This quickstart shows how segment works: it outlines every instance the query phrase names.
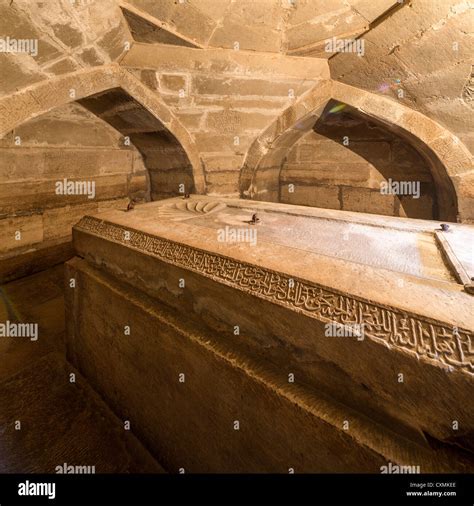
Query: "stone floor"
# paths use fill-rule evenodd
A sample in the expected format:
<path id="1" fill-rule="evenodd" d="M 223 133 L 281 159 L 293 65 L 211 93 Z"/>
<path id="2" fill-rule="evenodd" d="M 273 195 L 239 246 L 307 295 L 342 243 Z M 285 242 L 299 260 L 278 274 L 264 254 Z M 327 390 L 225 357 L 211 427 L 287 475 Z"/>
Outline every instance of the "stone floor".
<path id="1" fill-rule="evenodd" d="M 122 423 L 73 367 L 65 359 L 63 339 L 64 333 L 63 266 L 59 265 L 43 272 L 0 286 L 0 321 L 19 321 L 31 323 L 37 322 L 39 326 L 39 338 L 36 342 L 25 338 L 0 338 L 0 448 L 0 473 L 19 472 L 33 472 L 54 473 L 56 466 L 64 464 L 78 466 L 95 466 L 96 473 L 163 472 L 162 468 L 130 431 L 126 431 Z M 75 383 L 70 382 L 71 372 L 76 375 Z M 20 431 L 17 422 L 21 422 Z"/>

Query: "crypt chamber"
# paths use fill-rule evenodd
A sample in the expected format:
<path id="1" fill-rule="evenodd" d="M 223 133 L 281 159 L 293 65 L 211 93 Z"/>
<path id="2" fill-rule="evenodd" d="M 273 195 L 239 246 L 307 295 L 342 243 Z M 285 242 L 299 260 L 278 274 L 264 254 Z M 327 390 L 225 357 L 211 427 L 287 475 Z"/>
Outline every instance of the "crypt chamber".
<path id="1" fill-rule="evenodd" d="M 47 0 L 0 0 L 0 473 L 92 472 L 116 473 L 383 473 L 395 466 L 403 472 L 474 473 L 474 220 L 472 6 L 461 0 Z"/>

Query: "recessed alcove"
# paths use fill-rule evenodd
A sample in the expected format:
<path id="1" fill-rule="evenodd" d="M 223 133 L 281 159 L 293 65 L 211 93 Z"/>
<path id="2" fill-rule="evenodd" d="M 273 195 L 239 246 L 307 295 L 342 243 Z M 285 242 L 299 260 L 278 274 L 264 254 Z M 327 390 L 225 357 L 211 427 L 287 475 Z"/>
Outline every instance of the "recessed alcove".
<path id="1" fill-rule="evenodd" d="M 424 219 L 439 219 L 436 189 L 428 161 L 409 142 L 385 127 L 359 115 L 355 109 L 335 101 L 330 101 L 310 131 L 303 136 L 289 149 L 281 168 L 280 177 L 280 201 L 285 203 L 384 215 Z"/>

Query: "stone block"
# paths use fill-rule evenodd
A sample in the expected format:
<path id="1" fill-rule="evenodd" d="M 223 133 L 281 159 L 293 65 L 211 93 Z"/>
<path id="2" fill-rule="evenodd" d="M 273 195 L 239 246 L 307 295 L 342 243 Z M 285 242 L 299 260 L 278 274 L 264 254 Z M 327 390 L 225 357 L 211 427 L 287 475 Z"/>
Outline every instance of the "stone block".
<path id="1" fill-rule="evenodd" d="M 72 177 L 66 178 L 70 182 L 78 182 L 95 183 L 95 199 L 89 199 L 87 194 L 56 194 L 56 183 L 64 181 L 64 176 L 61 176 L 56 179 L 30 180 L 25 181 L 20 184 L 16 182 L 10 183 L 0 183 L 0 207 L 4 213 L 16 213 L 22 211 L 29 211 L 40 210 L 48 208 L 54 208 L 77 203 L 88 203 L 98 200 L 114 198 L 127 195 L 127 174 L 114 174 L 116 175 Z"/>
<path id="2" fill-rule="evenodd" d="M 189 167 L 190 163 L 189 159 L 184 151 L 181 149 L 157 150 L 147 150 L 145 153 L 146 166 L 148 170 L 171 170 Z"/>
<path id="3" fill-rule="evenodd" d="M 429 168 L 425 160 L 417 150 L 406 142 L 402 141 L 394 141 L 392 144 L 392 153 L 391 162 L 394 166 L 412 168 L 421 173 L 429 172 Z"/>
<path id="4" fill-rule="evenodd" d="M 196 111 L 189 112 L 177 111 L 176 116 L 183 124 L 188 130 L 193 131 L 200 131 L 204 116 L 204 111 Z"/>
<path id="5" fill-rule="evenodd" d="M 92 178 L 96 183 L 96 200 L 104 200 L 113 198 L 122 197 L 127 195 L 127 174 L 121 173 L 117 173 L 119 174 L 103 175 Z"/>
<path id="6" fill-rule="evenodd" d="M 416 74 L 423 77 L 437 72 L 441 69 L 446 72 L 446 62 L 453 62 L 460 59 L 469 59 L 469 49 L 470 43 L 466 34 L 461 31 L 459 26 L 459 22 L 454 15 L 454 19 L 447 19 L 443 20 L 443 26 L 433 30 L 427 30 L 422 37 L 413 37 L 402 44 L 398 50 L 398 57 L 403 61 L 416 55 Z M 454 52 L 453 47 L 453 42 L 458 42 L 458 50 Z"/>
<path id="7" fill-rule="evenodd" d="M 146 69 L 140 70 L 135 71 L 137 76 L 145 85 L 154 90 L 157 90 L 159 86 L 158 80 L 158 76 L 156 71 L 151 69 Z"/>
<path id="8" fill-rule="evenodd" d="M 410 181 L 430 184 L 433 185 L 433 179 L 430 172 L 416 167 L 401 167 L 390 162 L 386 164 L 380 165 L 376 167 L 370 166 L 370 178 L 371 187 L 376 188 L 380 188 L 380 183 L 390 180 L 394 181 Z"/>
<path id="9" fill-rule="evenodd" d="M 280 174 L 281 170 L 279 166 L 275 167 L 269 166 L 265 168 L 259 168 L 252 183 L 257 186 L 258 192 L 267 191 L 279 191 L 279 182 Z"/>
<path id="10" fill-rule="evenodd" d="M 281 167 L 289 150 L 285 147 L 280 148 L 271 148 L 260 161 L 258 166 L 259 170 L 263 168 L 263 169 L 270 168 Z"/>
<path id="11" fill-rule="evenodd" d="M 259 131 L 270 125 L 275 116 L 258 113 L 245 112 L 233 110 L 224 110 L 222 111 L 208 111 L 206 119 L 206 128 L 220 132 L 231 133 L 237 135 L 241 134 L 242 132 Z"/>
<path id="12" fill-rule="evenodd" d="M 396 125 L 406 109 L 401 105 L 393 100 L 386 99 L 382 100 L 375 100 L 369 96 L 364 96 L 363 101 L 360 107 L 361 111 L 369 116 L 372 116 L 380 119 L 385 122 L 390 122 Z"/>
<path id="13" fill-rule="evenodd" d="M 351 142 L 349 138 L 349 143 L 348 148 L 359 157 L 365 160 L 375 166 L 380 163 L 386 163 L 391 160 L 391 147 L 390 143 L 384 141 L 372 142 L 365 142 L 361 141 Z"/>
<path id="14" fill-rule="evenodd" d="M 200 95 L 236 96 L 239 98 L 249 96 L 264 97 L 266 100 L 269 97 L 275 97 L 288 98 L 292 95 L 298 97 L 310 88 L 313 83 L 301 80 L 291 80 L 281 81 L 273 80 L 270 82 L 266 79 L 262 79 L 250 78 L 246 79 L 242 78 L 226 78 L 211 77 L 198 75 L 192 78 L 192 88 L 193 92 Z"/>
<path id="15" fill-rule="evenodd" d="M 85 48 L 78 54 L 79 57 L 86 65 L 95 66 L 101 65 L 105 63 L 103 58 L 99 54 L 94 46 L 89 47 Z"/>
<path id="16" fill-rule="evenodd" d="M 1 90 L 2 94 L 6 94 L 13 93 L 24 87 L 46 79 L 47 75 L 36 66 L 30 69 L 26 68 L 19 63 L 18 59 L 13 59 L 12 55 L 5 53 L 0 53 L 0 73 L 9 78 L 2 80 L 2 86 Z M 17 111 L 12 111 L 9 113 L 14 115 Z"/>
<path id="17" fill-rule="evenodd" d="M 282 183 L 307 184 L 323 184 L 367 186 L 370 176 L 370 165 L 366 163 L 356 164 L 358 163 L 288 163 L 282 168 L 281 175 L 281 179 Z"/>
<path id="18" fill-rule="evenodd" d="M 460 222 L 474 223 L 474 171 L 470 172 L 459 176 L 455 176 L 452 180 L 455 187 L 458 199 L 459 215 Z"/>
<path id="19" fill-rule="evenodd" d="M 211 108 L 215 107 L 232 108 L 245 110 L 250 109 L 256 112 L 277 114 L 283 111 L 285 107 L 289 106 L 295 100 L 285 96 L 281 97 L 277 96 L 273 97 L 247 96 L 242 98 L 237 95 L 227 96 L 229 95 L 214 95 L 210 96 L 204 95 L 194 95 L 193 100 L 194 106 Z"/>
<path id="20" fill-rule="evenodd" d="M 290 26 L 298 25 L 308 21 L 316 17 L 318 13 L 328 10 L 328 5 L 325 0 L 312 0 L 310 1 L 302 1 L 298 2 L 297 8 L 293 8 L 289 2 L 288 24 Z M 340 10 L 347 11 L 347 3 L 343 0 L 332 0 L 330 5 L 331 9 L 335 11 Z"/>
<path id="21" fill-rule="evenodd" d="M 0 148 L 6 148 L 15 146 L 14 132 L 10 131 L 4 135 L 0 139 Z"/>
<path id="22" fill-rule="evenodd" d="M 81 150 L 47 150 L 44 154 L 44 177 L 50 178 L 55 177 L 61 179 L 65 177 L 88 178 L 95 177 L 101 174 L 105 175 L 115 173 L 129 173 L 132 169 L 132 152 L 129 150 L 110 149 L 95 151 L 97 150 Z"/>
<path id="23" fill-rule="evenodd" d="M 216 27 L 216 22 L 204 14 L 192 4 L 188 2 L 182 2 L 184 3 L 179 2 L 175 2 L 175 6 L 169 19 L 169 23 L 179 32 L 185 33 L 187 38 L 196 41 L 200 44 L 204 45 L 208 42 L 211 35 Z"/>
<path id="24" fill-rule="evenodd" d="M 46 270 L 53 266 L 60 264 L 68 260 L 74 256 L 74 250 L 70 241 L 63 242 L 59 241 L 59 244 L 54 244 L 37 243 L 30 247 L 25 252 L 17 251 L 0 262 L 0 283 L 4 283 L 34 274 L 34 273 Z"/>
<path id="25" fill-rule="evenodd" d="M 474 158 L 468 151 L 460 146 L 455 136 L 447 134 L 436 139 L 430 144 L 430 148 L 432 148 L 444 164 L 448 166 L 450 177 L 467 172 L 473 169 Z"/>
<path id="26" fill-rule="evenodd" d="M 65 74 L 76 71 L 80 68 L 76 61 L 70 58 L 65 58 L 61 60 L 52 64 L 47 67 L 43 67 L 43 71 L 44 71 L 50 74 L 58 75 Z"/>
<path id="27" fill-rule="evenodd" d="M 206 178 L 208 193 L 217 193 L 222 194 L 239 193 L 239 175 L 240 175 L 238 171 L 222 171 L 220 172 L 210 172 L 206 173 Z"/>
<path id="28" fill-rule="evenodd" d="M 118 146 L 121 138 L 120 134 L 102 122 L 96 121 L 65 119 L 52 119 L 42 117 L 28 122 L 15 129 L 15 135 L 21 138 L 22 145 L 33 146 L 39 145 L 60 146 L 75 146 L 114 147 Z"/>
<path id="29" fill-rule="evenodd" d="M 392 195 L 387 195 L 383 194 L 379 191 L 375 190 L 360 188 L 342 187 L 342 209 L 348 211 L 394 216 L 394 212 L 395 197 Z"/>
<path id="30" fill-rule="evenodd" d="M 393 134 L 388 130 L 377 126 L 373 123 L 362 119 L 358 119 L 354 116 L 342 116 L 340 120 L 332 118 L 316 122 L 314 129 L 314 133 L 310 133 L 306 139 L 308 142 L 312 139 L 321 139 L 328 138 L 339 141 L 346 135 L 350 141 L 377 141 L 384 140 L 389 141 L 393 138 Z"/>
<path id="31" fill-rule="evenodd" d="M 208 133 L 195 133 L 193 136 L 199 151 L 203 153 L 221 152 L 232 153 L 245 153 L 248 149 L 254 140 L 254 137 L 250 135 L 235 135 L 229 134 L 225 135 L 216 133 Z"/>
<path id="32" fill-rule="evenodd" d="M 160 20 L 163 22 L 167 22 L 170 21 L 171 16 L 174 10 L 176 3 L 174 0 L 160 0 L 158 3 L 154 0 L 133 0 L 129 3 L 138 9 L 143 11 Z"/>
<path id="33" fill-rule="evenodd" d="M 272 202 L 280 202 L 280 194 L 279 189 L 260 188 L 256 188 L 255 193 L 251 195 L 252 199 L 257 201 Z"/>
<path id="34" fill-rule="evenodd" d="M 145 152 L 150 149 L 152 150 L 163 149 L 169 149 L 176 150 L 177 146 L 179 146 L 178 142 L 168 134 L 165 132 L 149 132 L 145 133 L 139 133 L 131 134 L 130 137 L 132 144 L 136 146 L 139 150 Z"/>
<path id="35" fill-rule="evenodd" d="M 128 197 L 126 198 L 121 198 L 110 200 L 100 201 L 96 204 L 98 204 L 98 213 L 113 209 L 126 209 L 129 202 L 129 198 Z"/>
<path id="36" fill-rule="evenodd" d="M 154 199 L 153 194 L 166 193 L 174 195 L 180 194 L 179 190 L 181 184 L 184 184 L 184 188 L 185 192 L 192 193 L 194 186 L 194 182 L 191 170 L 187 170 L 179 169 L 181 170 L 159 171 L 150 171 L 150 182 L 152 195 L 152 199 Z"/>
<path id="37" fill-rule="evenodd" d="M 145 198 L 147 193 L 149 189 L 149 181 L 148 174 L 133 174 L 130 178 L 127 192 L 130 197 L 139 198 Z"/>
<path id="38" fill-rule="evenodd" d="M 156 59 L 156 47 L 148 44 L 135 44 L 120 62 L 125 66 L 137 69 L 142 68 L 155 69 L 160 71 L 186 73 L 192 71 L 203 73 L 218 74 L 220 73 L 230 77 L 254 75 L 261 76 L 266 76 L 270 75 L 281 80 L 290 78 L 311 81 L 330 78 L 327 61 L 318 59 L 296 58 L 285 55 L 279 53 L 280 49 L 274 54 L 266 52 L 236 51 L 232 49 L 207 49 L 203 51 L 177 46 L 160 46 L 161 59 Z M 232 43 L 232 48 L 236 39 Z"/>
<path id="39" fill-rule="evenodd" d="M 338 142 L 331 140 L 322 140 L 314 144 L 301 144 L 299 147 L 299 161 L 306 162 L 312 161 L 317 162 L 350 163 L 370 163 L 376 165 L 381 162 L 386 162 L 390 160 L 390 144 L 386 142 L 367 142 L 359 141 L 349 142 L 348 146 L 343 145 L 343 137 Z"/>
<path id="40" fill-rule="evenodd" d="M 219 26 L 213 33 L 209 41 L 209 45 L 216 47 L 234 48 L 235 42 L 239 42 L 239 50 L 248 50 L 278 53 L 280 50 L 280 33 L 272 28 L 261 25 L 258 28 L 248 27 L 243 28 L 242 23 L 238 18 L 234 20 L 230 16 L 223 19 L 222 26 Z"/>
<path id="41" fill-rule="evenodd" d="M 295 164 L 299 162 L 299 152 L 298 145 L 295 145 L 289 152 L 286 159 L 288 163 L 290 163 Z"/>
<path id="42" fill-rule="evenodd" d="M 395 6 L 400 5 L 400 1 L 399 3 L 398 0 L 378 0 L 376 3 L 371 0 L 350 0 L 350 5 L 359 13 L 366 19 L 371 22 L 375 20 L 385 12 Z"/>
<path id="43" fill-rule="evenodd" d="M 144 158 L 142 154 L 142 153 L 137 150 L 136 151 L 132 151 L 132 156 L 133 172 L 138 172 L 146 170 L 146 167 L 144 162 Z"/>
<path id="44" fill-rule="evenodd" d="M 107 31 L 101 38 L 97 40 L 97 44 L 109 57 L 111 61 L 118 59 L 125 51 L 125 44 L 130 42 L 130 35 L 125 20 L 122 18 L 119 25 Z"/>
<path id="45" fill-rule="evenodd" d="M 177 94 L 182 90 L 186 93 L 188 88 L 187 80 L 187 76 L 183 74 L 160 74 L 159 78 L 160 84 L 160 90 L 164 92 L 169 92 Z"/>
<path id="46" fill-rule="evenodd" d="M 1 183 L 29 179 L 42 178 L 44 173 L 44 150 L 24 149 L 20 147 L 14 148 L 0 148 L 0 165 Z"/>
<path id="47" fill-rule="evenodd" d="M 415 133 L 423 141 L 428 143 L 441 135 L 442 130 L 438 124 L 429 120 L 421 114 L 416 111 L 406 110 L 399 119 L 398 125 L 408 131 Z"/>
<path id="48" fill-rule="evenodd" d="M 332 13 L 330 12 L 323 16 L 317 16 L 297 26 L 293 26 L 286 30 L 286 36 L 289 50 L 293 50 L 313 45 L 332 37 L 351 38 L 351 35 L 355 36 L 359 35 L 368 28 L 368 21 L 362 16 L 353 10 L 348 6 Z"/>

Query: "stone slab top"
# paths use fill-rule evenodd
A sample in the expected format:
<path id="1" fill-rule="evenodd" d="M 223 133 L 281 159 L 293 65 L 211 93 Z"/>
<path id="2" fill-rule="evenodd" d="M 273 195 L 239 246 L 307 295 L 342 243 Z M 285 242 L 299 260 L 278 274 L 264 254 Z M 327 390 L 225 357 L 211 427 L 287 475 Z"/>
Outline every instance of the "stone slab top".
<path id="1" fill-rule="evenodd" d="M 180 197 L 158 201 L 136 206 L 132 211 L 112 210 L 101 213 L 89 219 L 106 222 L 119 228 L 163 239 L 292 278 L 302 280 L 368 301 L 465 329 L 474 329 L 473 299 L 457 281 L 435 238 L 435 232 L 440 229 L 440 223 L 433 221 L 408 219 L 221 197 L 192 195 L 186 199 Z M 450 224 L 449 233 L 453 238 L 450 243 L 469 268 L 474 240 L 474 226 Z M 95 233 L 83 225 L 85 217 L 74 229 Z M 251 222 L 256 213 L 256 223 Z"/>

